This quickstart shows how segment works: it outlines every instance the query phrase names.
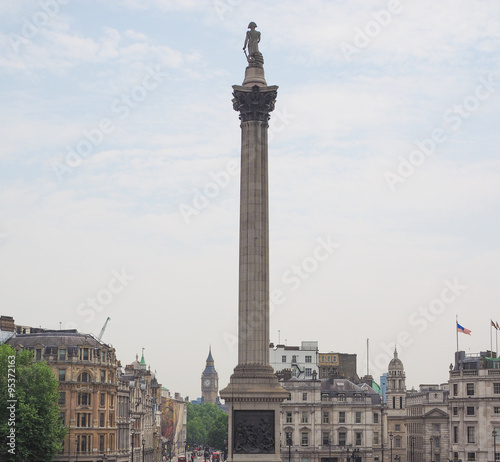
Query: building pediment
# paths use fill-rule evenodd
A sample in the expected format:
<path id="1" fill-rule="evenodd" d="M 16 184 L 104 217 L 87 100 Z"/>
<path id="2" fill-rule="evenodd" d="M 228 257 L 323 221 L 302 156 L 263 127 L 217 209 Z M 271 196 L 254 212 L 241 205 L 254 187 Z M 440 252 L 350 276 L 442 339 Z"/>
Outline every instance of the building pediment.
<path id="1" fill-rule="evenodd" d="M 426 413 L 424 415 L 425 418 L 448 418 L 448 414 L 440 409 L 436 408 L 434 408 L 432 409 Z"/>

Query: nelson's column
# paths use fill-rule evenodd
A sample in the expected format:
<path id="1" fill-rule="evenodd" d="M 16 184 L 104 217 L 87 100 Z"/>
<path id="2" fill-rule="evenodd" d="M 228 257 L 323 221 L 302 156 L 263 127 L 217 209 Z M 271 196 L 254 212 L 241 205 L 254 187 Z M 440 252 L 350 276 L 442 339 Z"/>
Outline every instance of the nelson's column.
<path id="1" fill-rule="evenodd" d="M 219 393 L 229 406 L 228 449 L 228 461 L 233 462 L 253 461 L 266 462 L 276 462 L 280 460 L 280 404 L 289 395 L 280 385 L 269 363 L 269 244 L 268 217 L 268 144 L 267 137 L 269 114 L 274 108 L 278 86 L 268 86 L 264 77 L 263 58 L 258 48 L 261 33 L 255 30 L 256 23 L 250 22 L 243 47 L 248 62 L 242 86 L 233 86 L 233 108 L 240 113 L 241 127 L 241 176 L 240 209 L 238 345 L 238 361 L 227 387 Z"/>

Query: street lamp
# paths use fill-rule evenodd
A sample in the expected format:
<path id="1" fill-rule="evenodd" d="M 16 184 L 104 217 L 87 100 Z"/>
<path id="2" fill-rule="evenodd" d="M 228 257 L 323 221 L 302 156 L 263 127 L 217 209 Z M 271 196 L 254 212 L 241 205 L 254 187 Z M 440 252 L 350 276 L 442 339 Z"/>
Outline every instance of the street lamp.
<path id="1" fill-rule="evenodd" d="M 145 438 L 143 435 L 142 442 L 142 456 L 143 462 L 145 461 Z"/>
<path id="2" fill-rule="evenodd" d="M 289 451 L 288 451 L 289 453 L 288 462 L 291 462 L 291 449 L 292 441 L 291 434 L 289 433 L 287 433 L 287 443 Z"/>
<path id="3" fill-rule="evenodd" d="M 397 460 L 395 461 L 400 462 L 400 457 L 398 453 L 394 458 L 394 460 Z"/>
<path id="4" fill-rule="evenodd" d="M 494 447 L 493 461 L 495 462 L 496 460 L 496 440 L 497 432 L 498 431 L 494 430 L 492 432 Z"/>
<path id="5" fill-rule="evenodd" d="M 391 462 L 393 461 L 393 436 L 394 436 L 392 432 L 389 434 L 390 440 L 390 456 Z"/>

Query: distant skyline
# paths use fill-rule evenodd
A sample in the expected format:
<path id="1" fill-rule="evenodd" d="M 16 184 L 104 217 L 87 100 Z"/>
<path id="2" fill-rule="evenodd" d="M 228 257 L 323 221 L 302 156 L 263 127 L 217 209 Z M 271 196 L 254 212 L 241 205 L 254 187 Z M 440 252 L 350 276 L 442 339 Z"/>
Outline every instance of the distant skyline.
<path id="1" fill-rule="evenodd" d="M 49 328 L 73 328 L 96 335 L 110 316 L 102 341 L 113 345 L 123 366 L 142 353 L 164 387 L 194 399 L 201 396 L 200 380 L 210 344 L 222 389 L 237 363 L 238 249 L 240 127 L 237 113 L 232 109 L 232 85 L 242 84 L 246 62 L 242 47 L 249 22 L 256 21 L 268 85 L 279 85 L 276 107 L 269 122 L 269 159 L 271 342 L 298 346 L 302 341 L 317 340 L 321 351 L 357 353 L 358 375 L 366 374 L 366 338 L 370 338 L 370 371 L 376 380 L 386 370 L 396 344 L 405 368 L 408 388 L 424 383 L 446 383 L 456 347 L 456 318 L 472 335 L 459 334 L 459 346 L 469 354 L 490 349 L 490 320 L 500 321 L 500 103 L 500 3 L 456 0 L 410 2 L 393 0 L 379 2 L 319 0 L 300 1 L 178 0 L 22 0 L 0 4 L 1 43 L 0 256 L 2 314 L 14 316 L 16 323 Z"/>

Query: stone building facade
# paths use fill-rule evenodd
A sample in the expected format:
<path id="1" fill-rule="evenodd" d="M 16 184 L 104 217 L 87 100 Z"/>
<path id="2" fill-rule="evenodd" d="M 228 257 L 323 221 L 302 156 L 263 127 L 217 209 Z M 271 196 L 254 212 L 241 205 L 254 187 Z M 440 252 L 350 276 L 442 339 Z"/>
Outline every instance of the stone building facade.
<path id="1" fill-rule="evenodd" d="M 448 392 L 448 384 L 441 385 L 420 385 L 419 390 L 408 391 L 406 398 L 406 425 L 409 444 L 408 445 L 406 459 L 413 462 L 446 462 L 448 455 L 448 450 L 450 442 L 449 435 Z"/>
<path id="2" fill-rule="evenodd" d="M 119 362 L 117 361 L 114 348 L 99 341 L 91 335 L 82 334 L 74 330 L 48 330 L 38 329 L 38 333 L 19 334 L 9 339 L 7 343 L 17 350 L 27 349 L 34 352 L 34 361 L 46 361 L 59 381 L 60 398 L 59 402 L 61 418 L 68 429 L 68 433 L 64 441 L 63 451 L 54 458 L 55 461 L 74 461 L 78 459 L 93 462 L 101 461 L 104 454 L 111 460 L 118 462 L 128 461 L 128 454 L 123 447 L 119 449 L 117 444 L 118 436 L 118 372 Z"/>
<path id="3" fill-rule="evenodd" d="M 382 403 L 380 394 L 366 384 L 357 385 L 346 379 L 336 379 L 332 378 L 319 380 L 314 375 L 312 379 L 299 380 L 293 377 L 289 380 L 281 380 L 281 384 L 289 394 L 289 398 L 283 402 L 281 409 L 281 459 L 286 462 L 347 462 L 354 461 L 365 462 L 380 461 L 382 446 L 382 421 L 381 417 Z"/>
<path id="4" fill-rule="evenodd" d="M 466 354 L 463 350 L 455 353 L 455 364 L 450 366 L 448 410 L 450 418 L 450 449 L 448 458 L 454 460 L 485 462 L 500 460 L 500 361 L 495 354 L 488 351 L 477 354 Z"/>
<path id="5" fill-rule="evenodd" d="M 384 433 L 384 445 L 389 455 L 389 461 L 392 458 L 391 462 L 398 461 L 405 461 L 411 459 L 407 459 L 407 449 L 406 400 L 406 377 L 402 361 L 398 358 L 398 354 L 395 349 L 393 358 L 388 365 L 385 412 L 384 416 L 386 421 L 384 427 L 386 430 Z"/>

